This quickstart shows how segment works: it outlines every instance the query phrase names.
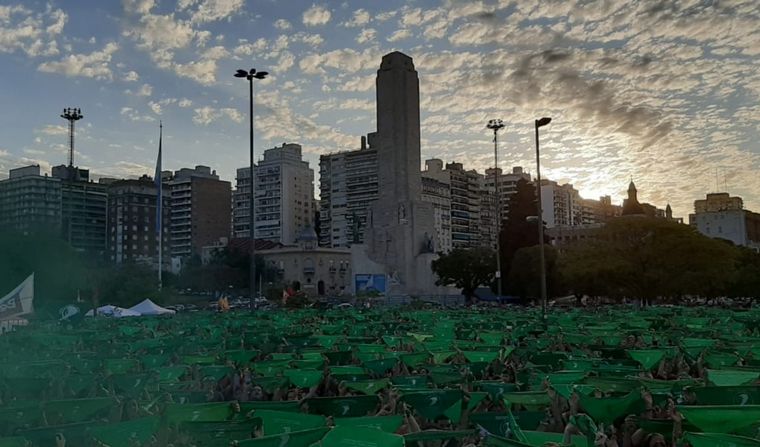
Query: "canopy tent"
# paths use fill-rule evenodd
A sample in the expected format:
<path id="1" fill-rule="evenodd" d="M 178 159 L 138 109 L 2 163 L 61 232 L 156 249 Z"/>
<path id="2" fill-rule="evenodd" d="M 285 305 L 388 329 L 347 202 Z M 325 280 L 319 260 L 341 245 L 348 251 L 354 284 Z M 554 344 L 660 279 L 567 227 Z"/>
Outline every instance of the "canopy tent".
<path id="1" fill-rule="evenodd" d="M 136 312 L 144 316 L 147 315 L 156 315 L 175 314 L 176 311 L 169 309 L 164 308 L 156 304 L 150 299 L 146 299 L 128 310 Z"/>
<path id="2" fill-rule="evenodd" d="M 111 305 L 102 306 L 97 309 L 98 315 L 110 316 L 115 318 L 130 317 L 141 316 L 142 314 L 136 311 L 130 309 L 126 309 Z M 85 315 L 89 317 L 94 316 L 94 310 L 90 309 Z"/>

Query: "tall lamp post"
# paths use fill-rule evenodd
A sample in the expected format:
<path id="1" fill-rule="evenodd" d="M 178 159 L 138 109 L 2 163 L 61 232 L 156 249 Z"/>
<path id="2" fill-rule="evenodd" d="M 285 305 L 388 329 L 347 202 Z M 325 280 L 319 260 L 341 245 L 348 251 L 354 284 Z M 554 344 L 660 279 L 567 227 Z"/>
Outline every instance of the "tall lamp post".
<path id="1" fill-rule="evenodd" d="M 66 119 L 69 123 L 69 167 L 73 166 L 74 149 L 75 122 L 83 118 L 83 116 L 81 113 L 81 109 L 77 108 L 65 108 L 60 116 L 62 118 Z"/>
<path id="2" fill-rule="evenodd" d="M 500 245 L 500 234 L 501 212 L 499 186 L 498 157 L 498 131 L 506 127 L 501 119 L 490 119 L 486 126 L 489 129 L 493 130 L 494 154 L 494 169 L 495 205 L 495 217 L 496 223 L 495 227 L 496 251 L 496 272 L 498 300 L 501 302 L 502 292 L 501 266 Z"/>
<path id="3" fill-rule="evenodd" d="M 236 78 L 245 78 L 249 83 L 249 124 L 250 128 L 249 151 L 249 174 L 250 178 L 249 193 L 250 197 L 249 202 L 250 215 L 249 226 L 250 250 L 250 306 L 252 310 L 255 306 L 256 299 L 255 294 L 256 271 L 255 260 L 255 232 L 254 205 L 255 199 L 254 195 L 255 189 L 254 185 L 255 181 L 254 170 L 254 146 L 253 83 L 253 79 L 264 79 L 269 73 L 262 70 L 258 72 L 252 68 L 249 71 L 238 69 L 234 75 Z"/>
<path id="4" fill-rule="evenodd" d="M 539 139 L 539 128 L 548 125 L 552 119 L 548 117 L 544 117 L 535 121 L 536 162 L 537 168 L 537 189 L 538 234 L 540 251 L 540 285 L 542 312 L 542 321 L 546 326 L 547 298 L 546 269 L 545 263 L 544 240 L 543 214 L 542 209 L 541 185 L 540 162 Z"/>

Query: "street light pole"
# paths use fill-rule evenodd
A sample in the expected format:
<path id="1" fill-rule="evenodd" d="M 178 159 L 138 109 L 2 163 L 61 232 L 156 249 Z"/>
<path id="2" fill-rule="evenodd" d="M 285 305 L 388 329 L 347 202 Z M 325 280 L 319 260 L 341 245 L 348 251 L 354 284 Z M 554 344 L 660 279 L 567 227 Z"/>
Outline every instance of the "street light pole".
<path id="1" fill-rule="evenodd" d="M 540 286 L 542 313 L 542 322 L 546 326 L 547 298 L 546 271 L 545 261 L 543 216 L 541 186 L 540 161 L 539 138 L 539 127 L 547 125 L 551 122 L 551 118 L 544 117 L 535 121 L 536 164 L 537 168 L 537 202 L 538 220 L 537 218 L 540 259 Z"/>
<path id="2" fill-rule="evenodd" d="M 254 154 L 254 126 L 253 103 L 253 79 L 264 79 L 268 74 L 268 72 L 258 72 L 253 68 L 248 71 L 240 69 L 237 70 L 234 76 L 240 78 L 245 78 L 249 83 L 249 175 L 250 179 L 249 192 L 249 208 L 250 212 L 249 223 L 250 255 L 250 308 L 254 309 L 256 300 L 255 293 L 256 272 L 255 259 L 255 221 L 254 217 L 255 213 L 255 195 Z"/>
<path id="3" fill-rule="evenodd" d="M 499 183 L 498 160 L 498 131 L 506 127 L 501 119 L 491 119 L 487 124 L 486 128 L 493 130 L 494 138 L 493 137 L 494 147 L 494 171 L 495 203 L 495 217 L 496 223 L 495 227 L 496 251 L 496 263 L 497 267 L 496 272 L 497 287 L 498 301 L 501 302 L 502 292 L 501 265 L 500 240 L 501 207 L 500 204 Z"/>

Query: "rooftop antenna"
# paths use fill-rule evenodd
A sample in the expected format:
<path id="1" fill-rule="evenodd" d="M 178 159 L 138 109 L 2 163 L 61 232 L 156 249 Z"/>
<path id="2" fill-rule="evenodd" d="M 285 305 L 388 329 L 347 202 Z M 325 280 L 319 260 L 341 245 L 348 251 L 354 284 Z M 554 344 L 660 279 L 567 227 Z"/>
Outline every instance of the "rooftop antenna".
<path id="1" fill-rule="evenodd" d="M 74 163 L 73 159 L 74 157 L 74 148 L 75 122 L 83 118 L 83 116 L 81 113 L 81 109 L 75 108 L 65 108 L 60 116 L 62 118 L 66 119 L 69 123 L 69 162 L 68 166 L 72 167 Z"/>

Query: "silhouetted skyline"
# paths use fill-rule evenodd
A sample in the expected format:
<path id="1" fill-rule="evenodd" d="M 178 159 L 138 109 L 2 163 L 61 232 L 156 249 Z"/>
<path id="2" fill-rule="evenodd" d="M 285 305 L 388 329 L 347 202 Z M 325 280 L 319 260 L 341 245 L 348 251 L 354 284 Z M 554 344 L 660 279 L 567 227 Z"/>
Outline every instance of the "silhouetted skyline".
<path id="1" fill-rule="evenodd" d="M 420 76 L 422 159 L 434 156 L 483 171 L 492 163 L 491 136 L 484 124 L 489 118 L 504 118 L 499 157 L 503 170 L 519 164 L 532 172 L 532 122 L 538 116 L 552 116 L 552 127 L 542 135 L 542 170 L 545 177 L 574 184 L 586 198 L 609 194 L 620 203 L 632 175 L 645 202 L 673 205 L 675 215 L 687 215 L 695 199 L 719 188 L 744 197 L 747 208 L 760 210 L 760 128 L 758 50 L 760 12 L 752 0 L 735 2 L 730 6 L 660 7 L 649 1 L 611 2 L 595 7 L 581 7 L 580 2 L 492 1 L 287 2 L 246 2 L 242 0 L 125 0 L 121 2 L 11 0 L 0 7 L 0 62 L 3 66 L 0 154 L 0 177 L 10 168 L 37 162 L 45 168 L 67 162 L 66 122 L 58 117 L 62 107 L 79 106 L 86 118 L 77 125 L 77 164 L 90 169 L 95 176 L 135 176 L 153 172 L 158 119 L 165 122 L 165 168 L 171 169 L 202 164 L 214 167 L 224 179 L 233 180 L 235 169 L 247 164 L 247 91 L 231 77 L 237 67 L 250 65 L 273 74 L 257 86 L 256 152 L 288 141 L 302 144 L 306 159 L 315 167 L 320 153 L 359 148 L 359 137 L 375 128 L 374 77 L 379 56 L 397 49 L 413 57 Z"/>

